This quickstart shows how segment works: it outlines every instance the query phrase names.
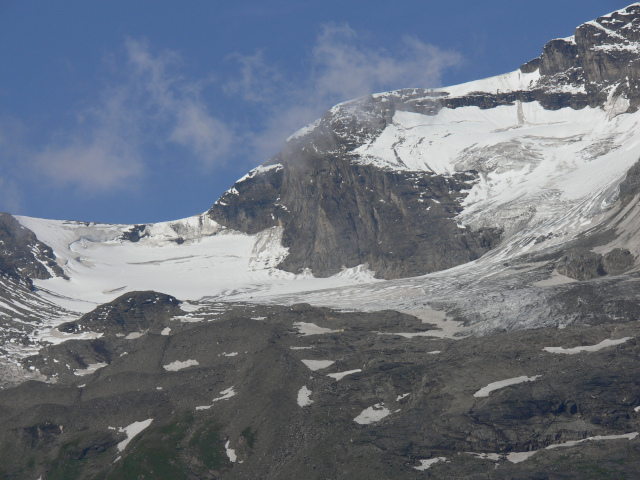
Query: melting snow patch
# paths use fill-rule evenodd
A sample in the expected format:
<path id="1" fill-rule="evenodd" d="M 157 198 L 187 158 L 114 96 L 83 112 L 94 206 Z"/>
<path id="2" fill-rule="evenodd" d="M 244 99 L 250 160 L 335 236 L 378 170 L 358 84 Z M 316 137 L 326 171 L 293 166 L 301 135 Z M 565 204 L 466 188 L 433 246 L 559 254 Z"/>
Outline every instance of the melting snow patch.
<path id="1" fill-rule="evenodd" d="M 296 347 L 292 346 L 289 348 L 292 350 L 298 350 L 311 349 L 314 347 L 312 346 L 300 346 Z"/>
<path id="2" fill-rule="evenodd" d="M 481 459 L 485 459 L 498 462 L 502 457 L 503 456 L 497 453 L 486 453 L 466 452 L 469 453 L 469 454 Z"/>
<path id="3" fill-rule="evenodd" d="M 314 402 L 310 400 L 310 396 L 312 392 L 305 386 L 303 386 L 299 391 L 297 397 L 297 402 L 300 407 L 304 407 L 309 405 Z"/>
<path id="4" fill-rule="evenodd" d="M 108 365 L 109 364 L 102 362 L 104 363 L 90 364 L 86 369 L 78 370 L 74 371 L 74 375 L 81 376 L 83 376 L 91 374 L 95 372 L 95 371 Z"/>
<path id="5" fill-rule="evenodd" d="M 231 462 L 235 463 L 237 459 L 237 457 L 235 453 L 235 450 L 229 448 L 230 444 L 230 441 L 228 440 L 225 445 L 226 454 Z"/>
<path id="6" fill-rule="evenodd" d="M 635 413 L 636 412 L 640 412 L 640 406 L 638 406 L 634 408 Z"/>
<path id="7" fill-rule="evenodd" d="M 167 336 L 170 335 L 171 329 L 170 327 L 166 327 L 161 331 L 161 335 Z"/>
<path id="8" fill-rule="evenodd" d="M 503 388 L 509 386 L 521 383 L 534 381 L 542 375 L 538 375 L 532 377 L 522 376 L 503 380 L 491 383 L 474 393 L 473 397 L 488 397 L 491 392 L 495 390 Z"/>
<path id="9" fill-rule="evenodd" d="M 130 340 L 136 339 L 141 337 L 145 334 L 142 332 L 131 332 L 133 333 L 129 333 L 125 338 L 125 339 Z"/>
<path id="10" fill-rule="evenodd" d="M 537 451 L 533 450 L 535 451 L 521 452 L 512 452 L 507 455 L 507 460 L 511 462 L 512 463 L 519 463 L 526 460 L 535 454 Z"/>
<path id="11" fill-rule="evenodd" d="M 442 461 L 447 461 L 446 457 L 438 457 L 424 460 L 420 460 L 421 464 L 420 466 L 413 468 L 420 471 L 424 471 L 430 468 L 432 465 Z"/>
<path id="12" fill-rule="evenodd" d="M 213 399 L 213 403 L 214 402 L 222 400 L 226 400 L 236 395 L 236 391 L 235 393 L 233 386 L 229 388 L 224 390 L 220 392 L 223 396 Z"/>
<path id="13" fill-rule="evenodd" d="M 192 366 L 199 365 L 199 362 L 196 360 L 187 360 L 185 361 L 175 361 L 167 365 L 164 365 L 164 369 L 168 371 L 177 371 Z"/>
<path id="14" fill-rule="evenodd" d="M 223 396 L 213 399 L 213 403 L 214 402 L 222 400 L 226 400 L 236 395 L 236 393 L 232 387 L 229 388 L 224 390 L 220 392 Z M 196 410 L 205 410 L 209 409 L 214 405 L 208 405 L 206 406 L 200 406 L 196 407 Z"/>
<path id="15" fill-rule="evenodd" d="M 380 403 L 366 409 L 361 412 L 354 420 L 357 424 L 365 425 L 377 422 L 388 416 L 391 412 L 385 407 L 384 408 L 384 403 Z"/>
<path id="16" fill-rule="evenodd" d="M 410 395 L 410 393 L 407 393 L 400 395 L 397 397 L 396 402 L 397 402 L 405 398 Z"/>
<path id="17" fill-rule="evenodd" d="M 352 370 L 330 374 L 326 375 L 335 379 L 335 380 L 339 380 L 343 378 L 348 375 L 360 372 L 363 370 L 359 369 L 356 369 Z"/>
<path id="18" fill-rule="evenodd" d="M 199 317 L 179 316 L 174 316 L 173 318 L 177 320 L 179 320 L 184 323 L 195 323 L 200 322 L 204 320 L 204 317 Z"/>
<path id="19" fill-rule="evenodd" d="M 250 319 L 258 321 L 262 321 L 267 319 L 268 318 L 263 316 L 261 317 L 253 317 Z"/>
<path id="20" fill-rule="evenodd" d="M 308 360 L 302 359 L 304 360 L 300 360 L 311 370 L 314 371 L 326 368 L 336 362 L 329 360 Z"/>
<path id="21" fill-rule="evenodd" d="M 557 448 L 570 447 L 578 445 L 581 443 L 589 441 L 614 440 L 624 439 L 631 440 L 635 439 L 639 435 L 638 431 L 626 434 L 603 436 L 600 435 L 592 437 L 588 437 L 580 440 L 572 441 L 568 441 L 563 443 L 550 445 L 544 448 L 548 450 Z M 531 457 L 540 450 L 532 450 L 534 451 L 522 452 L 513 452 L 507 455 L 507 460 L 513 463 L 519 463 Z"/>
<path id="22" fill-rule="evenodd" d="M 185 312 L 190 313 L 201 309 L 202 305 L 195 304 L 183 302 L 180 306 L 180 309 Z"/>
<path id="23" fill-rule="evenodd" d="M 550 353 L 567 354 L 575 354 L 583 352 L 592 352 L 600 350 L 608 347 L 623 344 L 634 337 L 624 337 L 624 338 L 613 340 L 607 339 L 595 345 L 574 347 L 566 349 L 562 347 L 545 347 L 543 350 Z"/>
<path id="24" fill-rule="evenodd" d="M 300 322 L 294 322 L 294 327 L 298 328 L 298 333 L 305 336 L 310 335 L 314 335 L 340 332 L 343 330 L 334 330 L 318 326 L 312 323 Z"/>
<path id="25" fill-rule="evenodd" d="M 126 439 L 117 444 L 118 451 L 122 452 L 133 438 L 140 433 L 145 429 L 152 423 L 153 419 L 149 419 L 144 421 L 139 422 L 135 422 L 124 428 L 119 428 L 119 432 L 126 433 L 127 437 Z"/>
<path id="26" fill-rule="evenodd" d="M 551 449 L 565 447 L 569 447 L 577 445 L 583 442 L 590 441 L 608 440 L 612 440 L 625 439 L 632 440 L 640 434 L 637 431 L 632 433 L 617 435 L 602 436 L 600 435 L 579 440 L 575 441 L 569 441 L 559 444 L 555 444 L 547 446 L 546 449 Z"/>
<path id="27" fill-rule="evenodd" d="M 232 352 L 230 353 L 224 353 L 221 355 L 228 357 L 233 357 L 238 355 L 238 352 Z"/>

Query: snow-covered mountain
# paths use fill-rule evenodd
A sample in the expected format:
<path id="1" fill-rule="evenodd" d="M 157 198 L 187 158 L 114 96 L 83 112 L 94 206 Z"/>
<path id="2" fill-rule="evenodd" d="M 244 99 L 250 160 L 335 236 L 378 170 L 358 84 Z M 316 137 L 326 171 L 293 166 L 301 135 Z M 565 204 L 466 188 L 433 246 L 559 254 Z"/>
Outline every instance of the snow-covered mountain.
<path id="1" fill-rule="evenodd" d="M 201 451 L 189 465 L 209 468 L 197 478 L 255 478 L 298 478 L 309 471 L 309 457 L 334 466 L 319 470 L 318 478 L 373 478 L 369 465 L 358 473 L 344 474 L 375 451 L 385 452 L 386 478 L 412 478 L 416 471 L 441 468 L 439 478 L 472 478 L 476 467 L 450 457 L 464 451 L 491 465 L 488 479 L 541 473 L 520 462 L 539 451 L 607 440 L 634 441 L 639 430 L 640 394 L 632 372 L 637 372 L 638 260 L 640 253 L 640 2 L 577 27 L 573 37 L 549 41 L 541 56 L 504 75 L 452 87 L 386 92 L 340 104 L 289 138 L 280 153 L 239 180 L 205 213 L 186 219 L 146 225 L 108 225 L 1 215 L 0 379 L 5 386 L 36 378 L 71 398 L 71 390 L 93 385 L 93 399 L 103 398 L 112 378 L 127 396 L 140 387 L 146 392 L 138 410 L 173 415 L 157 406 L 169 401 L 174 411 L 212 412 L 232 398 L 254 407 L 255 415 L 230 409 L 216 418 L 228 433 L 224 466 Z M 280 419 L 258 430 L 275 442 L 282 427 L 289 436 L 284 451 L 261 445 L 273 463 L 261 471 L 251 438 L 261 415 Z M 63 442 L 38 423 L 33 445 L 46 438 L 64 458 Z M 115 409 L 121 434 L 148 427 Z M 288 402 L 317 415 L 287 421 Z M 514 389 L 486 401 L 491 392 L 515 385 L 527 390 L 525 402 Z M 350 386 L 343 390 L 312 372 L 340 368 L 326 376 Z M 220 382 L 204 391 L 209 370 L 220 368 Z M 86 447 L 109 452 L 116 442 L 110 437 Z M 199 443 L 200 427 L 189 426 L 188 449 Z M 592 358 L 562 363 L 557 358 L 592 351 Z M 15 398 L 7 394 L 8 419 L 26 429 L 13 415 Z M 616 349 L 628 356 L 609 354 L 610 370 L 596 356 Z M 260 406 L 247 396 L 252 388 L 269 400 Z M 353 432 L 353 423 L 380 425 L 378 430 Z M 638 443 L 632 443 L 633 454 L 620 457 L 637 467 Z M 343 415 L 352 401 L 360 413 L 342 422 Z M 552 453 L 540 453 L 545 466 L 558 464 Z M 100 459 L 83 478 L 90 478 L 104 467 Z M 52 478 L 66 470 L 37 467 Z M 240 466 L 231 440 L 248 466 Z M 326 446 L 339 441 L 344 455 Z M 504 471 L 493 467 L 493 461 L 508 462 Z M 176 371 L 198 367 L 183 378 Z"/>

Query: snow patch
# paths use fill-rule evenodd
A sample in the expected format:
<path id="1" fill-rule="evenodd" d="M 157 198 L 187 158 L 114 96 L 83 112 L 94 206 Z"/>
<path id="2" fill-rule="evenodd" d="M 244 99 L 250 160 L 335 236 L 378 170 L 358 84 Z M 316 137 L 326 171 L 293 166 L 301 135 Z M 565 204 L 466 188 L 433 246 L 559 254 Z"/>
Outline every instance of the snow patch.
<path id="1" fill-rule="evenodd" d="M 83 376 L 92 374 L 99 369 L 105 367 L 109 364 L 103 362 L 101 363 L 91 364 L 85 369 L 74 370 L 74 375 L 79 376 Z"/>
<path id="2" fill-rule="evenodd" d="M 311 370 L 314 371 L 326 368 L 336 362 L 329 360 L 312 360 L 302 359 L 304 360 L 300 360 Z"/>
<path id="3" fill-rule="evenodd" d="M 228 440 L 225 445 L 225 447 L 226 453 L 230 461 L 234 463 L 236 462 L 237 458 L 235 451 L 235 450 L 230 448 L 230 441 Z"/>
<path id="4" fill-rule="evenodd" d="M 531 382 L 541 377 L 541 375 L 537 375 L 531 377 L 523 376 L 507 379 L 491 383 L 476 392 L 473 396 L 479 398 L 484 397 L 488 397 L 491 392 L 495 390 L 501 389 L 509 386 L 526 382 Z"/>
<path id="5" fill-rule="evenodd" d="M 176 371 L 187 368 L 193 366 L 199 365 L 199 361 L 191 359 L 184 361 L 175 361 L 163 366 L 164 369 L 168 371 Z"/>
<path id="6" fill-rule="evenodd" d="M 303 386 L 299 391 L 297 395 L 297 402 L 300 407 L 304 407 L 309 405 L 313 403 L 313 401 L 309 399 L 312 393 L 306 386 Z"/>
<path id="7" fill-rule="evenodd" d="M 390 410 L 384 407 L 384 403 L 379 403 L 362 411 L 358 416 L 354 418 L 355 422 L 362 425 L 366 425 L 377 422 L 381 420 L 391 414 Z"/>
<path id="8" fill-rule="evenodd" d="M 628 341 L 633 339 L 633 337 L 625 337 L 623 338 L 614 340 L 608 339 L 604 340 L 596 345 L 584 346 L 580 346 L 571 348 L 555 347 L 544 347 L 543 350 L 550 353 L 562 354 L 566 354 L 570 355 L 577 354 L 583 352 L 594 352 L 608 347 L 622 344 Z"/>
<path id="9" fill-rule="evenodd" d="M 123 428 L 119 428 L 119 432 L 124 433 L 128 436 L 126 439 L 118 443 L 117 447 L 119 452 L 122 452 L 133 438 L 140 433 L 145 429 L 152 423 L 153 419 L 149 419 L 147 420 L 133 423 Z"/>
<path id="10" fill-rule="evenodd" d="M 362 370 L 360 369 L 356 369 L 352 370 L 329 374 L 326 375 L 332 378 L 333 378 L 338 381 L 348 375 L 350 375 L 356 373 L 362 372 Z"/>
<path id="11" fill-rule="evenodd" d="M 236 393 L 234 390 L 233 386 L 220 392 L 223 395 L 220 397 L 218 397 L 212 400 L 212 402 L 215 402 L 229 399 L 236 395 Z M 210 405 L 202 406 L 198 406 L 197 405 L 196 410 L 205 410 L 210 409 L 213 405 L 214 404 Z"/>
<path id="12" fill-rule="evenodd" d="M 497 453 L 484 453 L 470 452 L 466 452 L 469 454 L 481 459 L 485 459 L 493 461 L 500 461 L 502 457 L 502 455 Z"/>
<path id="13" fill-rule="evenodd" d="M 180 316 L 174 316 L 173 319 L 181 321 L 183 323 L 196 323 L 200 322 L 204 320 L 204 317 L 181 316 Z"/>
<path id="14" fill-rule="evenodd" d="M 414 467 L 413 467 L 415 470 L 424 471 L 428 469 L 433 465 L 440 462 L 446 462 L 448 458 L 444 457 L 434 457 L 436 458 L 419 460 L 421 464 L 420 466 Z"/>
<path id="15" fill-rule="evenodd" d="M 564 443 L 548 445 L 545 449 L 548 450 L 558 448 L 564 448 L 578 445 L 584 442 L 593 441 L 618 440 L 622 439 L 633 440 L 639 435 L 638 431 L 626 434 L 614 435 L 589 437 L 579 440 L 563 442 Z M 532 450 L 534 451 L 520 452 L 512 452 L 507 455 L 507 460 L 513 463 L 519 463 L 529 458 L 541 450 Z"/>
<path id="16" fill-rule="evenodd" d="M 304 336 L 334 333 L 342 332 L 344 330 L 333 330 L 329 328 L 320 327 L 312 323 L 302 322 L 294 322 L 293 326 L 297 328 L 299 334 Z"/>
<path id="17" fill-rule="evenodd" d="M 166 327 L 161 331 L 161 335 L 166 336 L 170 335 L 171 329 L 170 327 Z"/>

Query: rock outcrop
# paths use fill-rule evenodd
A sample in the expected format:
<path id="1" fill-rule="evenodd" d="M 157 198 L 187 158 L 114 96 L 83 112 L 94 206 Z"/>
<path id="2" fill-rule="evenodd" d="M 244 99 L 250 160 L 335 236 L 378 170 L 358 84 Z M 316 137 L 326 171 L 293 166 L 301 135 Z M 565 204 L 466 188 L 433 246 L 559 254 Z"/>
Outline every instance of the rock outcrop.
<path id="1" fill-rule="evenodd" d="M 24 282 L 31 286 L 31 279 L 46 279 L 54 277 L 65 277 L 64 273 L 61 267 L 56 263 L 55 256 L 51 248 L 38 240 L 33 232 L 24 227 L 9 213 L 0 212 L 0 275 Z"/>
<path id="2" fill-rule="evenodd" d="M 168 295 L 151 291 L 144 292 L 131 292 L 124 294 L 110 302 L 99 306 L 76 321 L 64 323 L 58 327 L 59 331 L 67 333 L 79 333 L 88 331 L 99 333 L 120 334 L 124 335 L 148 330 L 153 327 L 158 327 L 169 318 L 182 313 L 179 307 L 179 302 L 175 297 Z M 158 332 L 162 328 L 155 328 Z"/>

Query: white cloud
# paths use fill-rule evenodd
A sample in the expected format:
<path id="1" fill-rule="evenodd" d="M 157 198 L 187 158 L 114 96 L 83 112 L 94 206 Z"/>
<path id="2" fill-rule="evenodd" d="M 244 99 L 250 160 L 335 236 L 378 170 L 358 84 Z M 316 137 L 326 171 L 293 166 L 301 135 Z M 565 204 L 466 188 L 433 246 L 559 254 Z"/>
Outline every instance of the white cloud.
<path id="1" fill-rule="evenodd" d="M 462 60 L 461 54 L 424 43 L 415 37 L 405 37 L 393 50 L 368 47 L 363 37 L 347 25 L 325 24 L 317 38 L 309 59 L 310 69 L 301 76 L 288 76 L 266 62 L 263 51 L 251 56 L 233 55 L 240 65 L 240 77 L 227 84 L 227 92 L 241 95 L 246 100 L 262 103 L 270 109 L 263 130 L 254 134 L 252 140 L 255 150 L 255 157 L 263 161 L 276 152 L 287 137 L 297 130 L 318 118 L 322 113 L 335 104 L 377 92 L 403 88 L 428 88 L 440 86 L 442 73 L 448 68 L 459 65 Z"/>
<path id="2" fill-rule="evenodd" d="M 151 168 L 157 153 L 166 149 L 174 154 L 182 149 L 185 154 L 171 160 L 187 162 L 185 168 L 199 168 L 206 172 L 226 163 L 231 156 L 243 163 L 261 163 L 277 152 L 287 137 L 300 128 L 313 121 L 334 104 L 379 91 L 408 87 L 431 87 L 439 85 L 442 71 L 460 63 L 461 55 L 426 44 L 415 38 L 403 38 L 393 49 L 369 48 L 365 38 L 346 25 L 330 24 L 323 26 L 307 59 L 299 66 L 301 73 L 291 73 L 269 62 L 262 50 L 250 56 L 234 54 L 227 58 L 238 62 L 238 77 L 222 86 L 227 94 L 242 102 L 244 123 L 235 118 L 244 128 L 233 127 L 211 111 L 203 96 L 204 88 L 212 85 L 211 79 L 190 79 L 180 54 L 169 50 L 155 51 L 145 40 L 127 39 L 121 53 L 110 57 L 110 74 L 90 107 L 77 112 L 77 122 L 51 138 L 48 143 L 30 155 L 38 171 L 59 185 L 74 186 L 88 192 L 124 188 L 135 185 Z"/>
<path id="3" fill-rule="evenodd" d="M 231 130 L 221 120 L 211 117 L 203 106 L 192 102 L 187 102 L 179 106 L 175 113 L 177 122 L 169 137 L 170 140 L 190 149 L 196 154 L 204 166 L 210 168 L 216 165 L 230 151 L 233 135 Z"/>
<path id="4" fill-rule="evenodd" d="M 446 68 L 460 64 L 461 58 L 459 54 L 426 44 L 413 37 L 405 37 L 393 52 L 385 49 L 372 49 L 361 45 L 359 35 L 347 25 L 328 24 L 324 26 L 313 50 L 313 59 L 314 71 L 312 85 L 317 99 L 342 101 L 385 90 L 404 88 L 426 88 L 439 86 L 442 72 Z"/>
<path id="5" fill-rule="evenodd" d="M 36 163 L 46 175 L 57 183 L 75 185 L 84 190 L 99 189 L 126 188 L 126 181 L 140 177 L 149 166 L 148 150 L 173 144 L 185 148 L 201 167 L 208 169 L 224 161 L 232 143 L 233 132 L 219 119 L 211 115 L 200 97 L 201 83 L 186 80 L 178 73 L 182 63 L 180 56 L 173 51 L 164 51 L 154 55 L 146 41 L 127 39 L 125 43 L 126 61 L 112 61 L 112 72 L 117 79 L 109 81 L 93 106 L 78 113 L 78 123 L 71 131 L 59 135 L 35 156 Z"/>
<path id="6" fill-rule="evenodd" d="M 136 177 L 142 172 L 143 166 L 141 159 L 135 154 L 127 151 L 129 147 L 126 143 L 119 147 L 111 143 L 97 139 L 87 143 L 79 142 L 58 147 L 50 147 L 36 156 L 36 163 L 43 173 L 58 183 L 65 184 L 76 184 L 83 190 L 94 190 L 105 191 L 111 188 L 120 188 L 128 186 L 126 181 Z"/>
<path id="7" fill-rule="evenodd" d="M 264 51 L 259 51 L 253 55 L 247 56 L 236 53 L 228 56 L 227 60 L 235 60 L 239 65 L 239 77 L 235 79 L 228 81 L 224 88 L 225 92 L 232 95 L 239 94 L 246 101 L 261 103 L 270 103 L 274 101 L 282 94 L 282 90 L 288 86 L 282 73 L 276 66 L 269 64 L 265 58 Z"/>

